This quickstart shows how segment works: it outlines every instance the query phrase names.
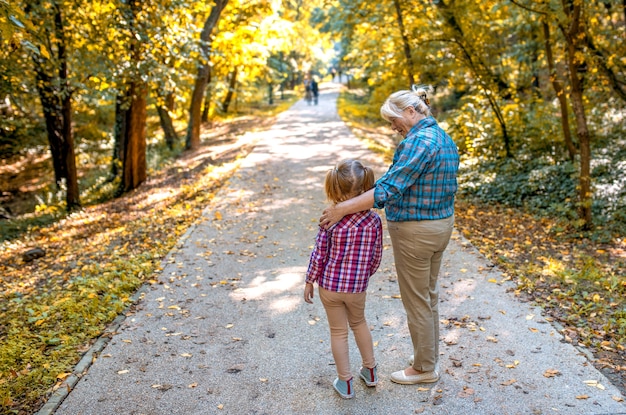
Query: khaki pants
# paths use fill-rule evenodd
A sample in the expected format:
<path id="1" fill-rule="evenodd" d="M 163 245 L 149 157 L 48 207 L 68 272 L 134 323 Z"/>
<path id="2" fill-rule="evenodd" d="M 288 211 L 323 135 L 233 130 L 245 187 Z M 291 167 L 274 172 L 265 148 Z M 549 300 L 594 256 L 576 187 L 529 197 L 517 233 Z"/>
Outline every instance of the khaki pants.
<path id="1" fill-rule="evenodd" d="M 327 290 L 320 287 L 319 292 L 320 299 L 325 308 L 330 329 L 332 353 L 335 361 L 338 379 L 346 381 L 352 378 L 349 356 L 348 337 L 348 326 L 352 329 L 356 343 L 361 355 L 363 367 L 372 368 L 376 365 L 374 357 L 372 337 L 364 315 L 366 292 L 358 293 L 340 293 Z"/>
<path id="2" fill-rule="evenodd" d="M 438 360 L 439 350 L 438 274 L 440 269 L 443 253 L 447 246 L 453 229 L 454 221 L 454 216 L 439 220 L 412 221 L 402 222 L 388 222 L 388 230 L 391 238 L 401 297 L 407 316 L 407 322 L 414 349 L 414 360 L 413 369 L 420 371 L 433 371 Z"/>

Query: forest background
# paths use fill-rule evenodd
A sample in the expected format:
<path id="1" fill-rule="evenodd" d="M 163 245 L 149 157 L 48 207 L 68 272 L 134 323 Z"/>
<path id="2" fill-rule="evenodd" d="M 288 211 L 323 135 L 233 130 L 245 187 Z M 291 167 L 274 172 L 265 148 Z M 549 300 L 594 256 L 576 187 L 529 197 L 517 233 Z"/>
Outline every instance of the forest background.
<path id="1" fill-rule="evenodd" d="M 220 0 L 197 2 L 180 0 L 142 1 L 0 0 L 0 234 L 0 407 L 3 413 L 34 413 L 71 373 L 73 366 L 116 316 L 131 308 L 138 286 L 153 282 L 161 261 L 226 179 L 237 169 L 238 159 L 254 146 L 244 132 L 266 128 L 277 114 L 303 95 L 303 82 L 314 77 L 321 81 L 334 79 L 347 84 L 339 99 L 340 116 L 374 149 L 390 157 L 398 140 L 381 121 L 377 110 L 390 92 L 417 84 L 430 84 L 436 89 L 433 107 L 437 119 L 456 141 L 462 157 L 456 227 L 517 285 L 516 296 L 542 304 L 549 319 L 561 327 L 566 340 L 578 346 L 622 391 L 626 391 L 626 275 L 626 175 L 626 0 L 381 0 L 373 3 L 344 0 Z"/>

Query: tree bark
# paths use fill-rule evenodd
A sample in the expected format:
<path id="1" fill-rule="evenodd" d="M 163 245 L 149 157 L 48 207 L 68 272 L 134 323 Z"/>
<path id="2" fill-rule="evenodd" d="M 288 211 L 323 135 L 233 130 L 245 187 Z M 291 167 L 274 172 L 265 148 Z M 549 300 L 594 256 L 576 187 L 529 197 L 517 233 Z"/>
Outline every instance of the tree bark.
<path id="1" fill-rule="evenodd" d="M 51 65 L 40 56 L 33 55 L 33 59 L 37 81 L 37 87 L 44 113 L 48 138 L 55 175 L 55 181 L 58 188 L 65 184 L 66 189 L 66 206 L 68 211 L 73 211 L 80 207 L 80 201 L 77 177 L 72 125 L 72 92 L 69 84 L 63 16 L 58 5 L 54 4 L 53 12 L 54 35 L 56 39 L 57 50 L 56 59 L 58 67 L 50 69 Z M 56 76 L 48 74 L 48 70 L 57 72 Z"/>
<path id="2" fill-rule="evenodd" d="M 123 163 L 121 150 L 123 146 L 124 137 L 126 129 L 126 109 L 124 108 L 125 100 L 125 96 L 120 94 L 116 96 L 115 107 L 114 136 L 114 142 L 110 176 L 108 180 L 110 182 L 116 179 L 120 173 L 120 169 Z"/>
<path id="3" fill-rule="evenodd" d="M 579 56 L 584 56 L 582 45 L 585 35 L 582 20 L 582 5 L 580 1 L 562 0 L 563 9 L 569 20 L 569 27 L 559 25 L 566 41 L 568 66 L 571 85 L 571 100 L 575 118 L 580 151 L 579 203 L 579 214 L 584 223 L 585 229 L 591 229 L 593 225 L 592 210 L 591 175 L 590 163 L 591 159 L 590 136 L 584 109 L 583 94 L 584 87 L 582 77 L 586 67 L 585 62 L 579 60 Z"/>
<path id="4" fill-rule="evenodd" d="M 273 105 L 274 103 L 273 88 L 274 86 L 272 82 L 268 82 L 268 103 L 269 105 Z"/>
<path id="5" fill-rule="evenodd" d="M 569 114 L 567 106 L 567 102 L 566 93 L 563 87 L 562 82 L 557 73 L 554 61 L 551 42 L 550 29 L 548 23 L 544 20 L 542 21 L 546 53 L 550 75 L 550 79 L 560 105 L 561 121 L 564 138 L 570 160 L 574 161 L 577 151 L 572 139 L 569 123 Z"/>
<path id="6" fill-rule="evenodd" d="M 221 14 L 229 0 L 215 0 L 215 3 L 209 16 L 205 22 L 201 35 L 201 47 L 203 54 L 203 62 L 199 62 L 198 72 L 196 78 L 190 106 L 190 115 L 186 140 L 186 148 L 191 149 L 199 147 L 200 143 L 201 109 L 210 68 L 208 64 L 210 53 L 210 44 L 213 30 L 217 25 Z"/>
<path id="7" fill-rule="evenodd" d="M 231 74 L 229 82 L 229 87 L 222 106 L 223 113 L 227 113 L 231 102 L 235 92 L 238 72 L 238 68 L 234 68 Z"/>
<path id="8" fill-rule="evenodd" d="M 203 107 L 201 119 L 202 124 L 208 123 L 209 119 L 210 106 L 212 97 L 212 93 L 210 84 L 211 82 L 211 71 L 209 71 L 207 79 L 207 84 L 204 98 L 204 102 Z"/>
<path id="9" fill-rule="evenodd" d="M 409 41 L 404 24 L 400 0 L 394 0 L 394 3 L 397 15 L 397 20 L 399 28 L 400 29 L 405 57 L 407 61 L 407 74 L 409 82 L 408 88 L 411 88 L 415 81 L 415 72 L 411 53 L 411 49 Z"/>
<path id="10" fill-rule="evenodd" d="M 167 147 L 171 150 L 174 148 L 175 144 L 178 140 L 178 136 L 176 132 L 169 112 L 165 106 L 156 105 L 156 107 L 159 115 L 160 123 L 164 133 L 164 137 Z"/>
<path id="11" fill-rule="evenodd" d="M 144 86 L 138 83 L 134 83 L 130 85 L 127 96 L 130 102 L 129 108 L 125 111 L 125 122 L 126 128 L 123 135 L 121 151 L 122 167 L 122 179 L 120 185 L 119 192 L 124 193 L 136 188 L 146 179 L 146 121 L 147 117 L 146 112 L 147 102 L 146 98 L 147 94 Z"/>
<path id="12" fill-rule="evenodd" d="M 124 98 L 120 106 L 120 121 L 123 117 L 123 128 L 121 132 L 120 155 L 122 168 L 121 175 L 121 181 L 118 188 L 118 195 L 137 188 L 147 177 L 146 154 L 147 88 L 138 71 L 132 71 L 128 74 L 127 83 L 128 87 Z M 140 27 L 136 20 L 140 14 L 142 3 L 138 0 L 129 0 L 128 18 L 130 33 L 129 55 L 133 68 L 139 68 L 142 58 Z"/>

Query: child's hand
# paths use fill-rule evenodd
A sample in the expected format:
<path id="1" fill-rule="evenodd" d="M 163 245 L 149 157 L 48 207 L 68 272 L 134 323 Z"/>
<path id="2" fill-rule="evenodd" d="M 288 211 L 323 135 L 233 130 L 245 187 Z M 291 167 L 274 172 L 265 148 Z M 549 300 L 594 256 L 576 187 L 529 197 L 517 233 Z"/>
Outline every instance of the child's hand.
<path id="1" fill-rule="evenodd" d="M 314 288 L 313 284 L 309 283 L 306 283 L 304 291 L 304 298 L 305 302 L 312 304 L 312 299 L 314 296 Z"/>

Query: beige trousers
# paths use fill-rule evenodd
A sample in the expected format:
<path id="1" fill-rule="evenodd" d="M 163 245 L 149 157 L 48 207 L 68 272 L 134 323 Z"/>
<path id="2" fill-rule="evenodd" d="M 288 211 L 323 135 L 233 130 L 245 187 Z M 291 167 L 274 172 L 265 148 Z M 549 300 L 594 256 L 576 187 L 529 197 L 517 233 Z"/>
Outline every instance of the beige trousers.
<path id="1" fill-rule="evenodd" d="M 444 251 L 448 244 L 454 226 L 454 216 L 439 220 L 412 221 L 402 222 L 388 222 L 388 230 L 391 238 L 401 297 L 407 316 L 408 327 L 413 345 L 414 353 L 414 360 L 413 369 L 420 371 L 433 371 L 438 360 L 439 348 L 438 276 Z"/>
<path id="2" fill-rule="evenodd" d="M 374 357 L 373 345 L 371 333 L 364 315 L 365 308 L 366 292 L 358 293 L 340 293 L 327 290 L 320 287 L 319 292 L 320 299 L 325 308 L 330 330 L 332 353 L 335 361 L 338 379 L 346 381 L 352 378 L 349 356 L 348 337 L 348 326 L 352 329 L 356 343 L 361 355 L 363 367 L 372 368 L 376 365 Z"/>

